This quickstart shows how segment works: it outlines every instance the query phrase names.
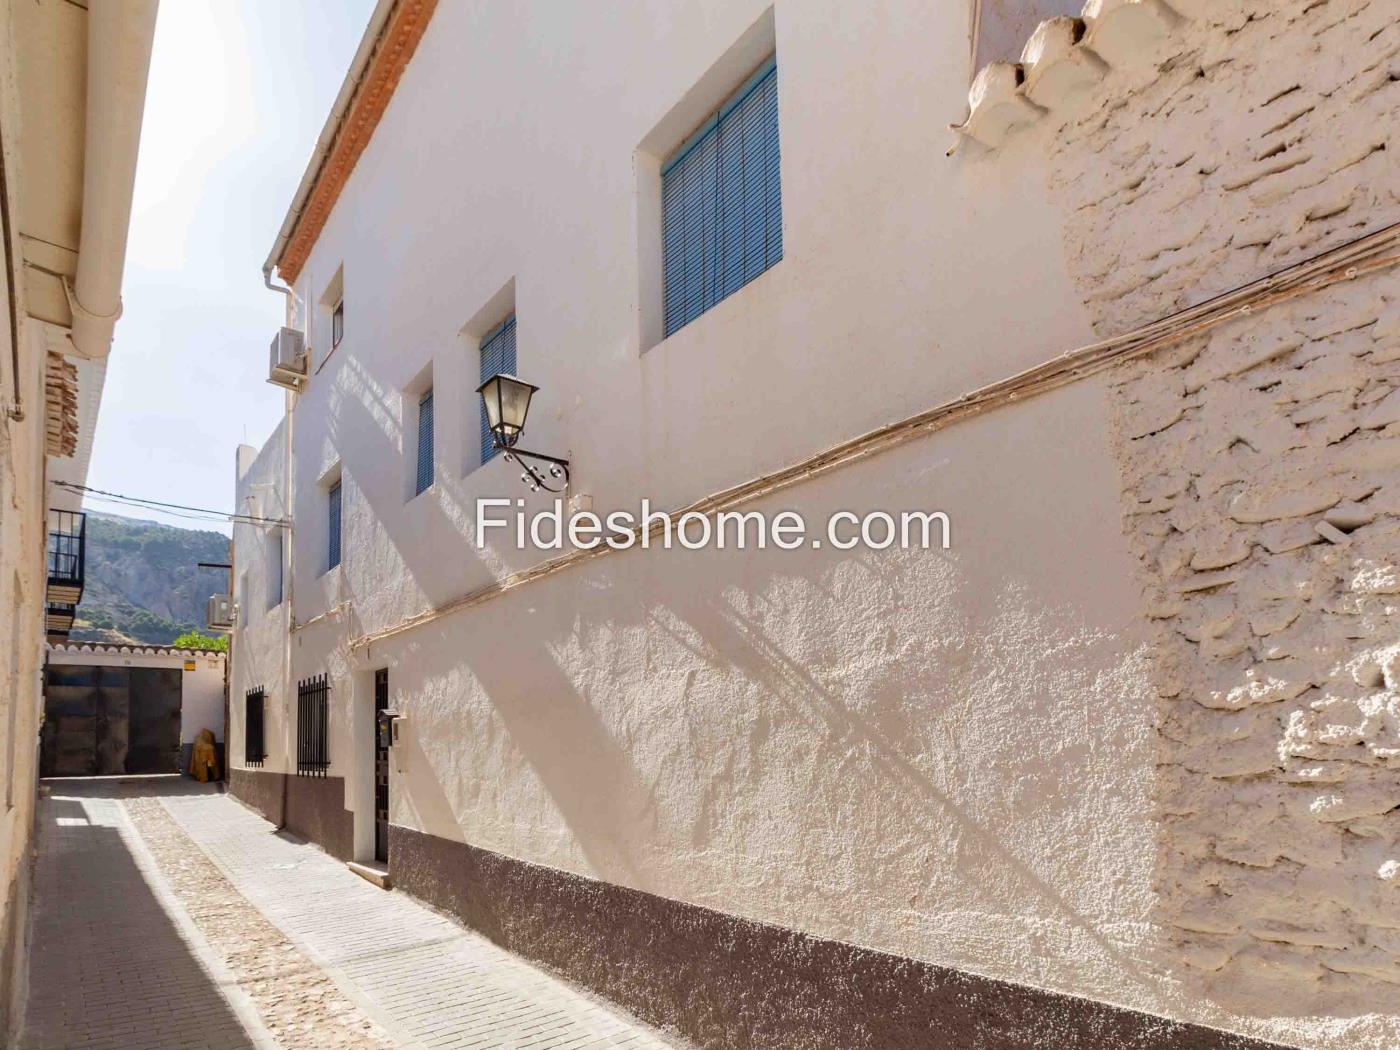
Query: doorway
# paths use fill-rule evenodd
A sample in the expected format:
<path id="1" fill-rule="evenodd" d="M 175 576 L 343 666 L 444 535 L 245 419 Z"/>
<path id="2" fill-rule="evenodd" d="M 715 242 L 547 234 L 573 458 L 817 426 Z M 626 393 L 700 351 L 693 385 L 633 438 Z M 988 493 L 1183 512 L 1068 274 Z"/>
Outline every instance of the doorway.
<path id="1" fill-rule="evenodd" d="M 380 713 L 389 707 L 388 668 L 381 668 L 375 672 L 374 705 L 375 710 L 373 739 L 374 753 L 374 786 L 375 838 L 374 856 L 376 860 L 387 864 L 388 858 L 389 780 L 389 742 L 381 724 Z"/>

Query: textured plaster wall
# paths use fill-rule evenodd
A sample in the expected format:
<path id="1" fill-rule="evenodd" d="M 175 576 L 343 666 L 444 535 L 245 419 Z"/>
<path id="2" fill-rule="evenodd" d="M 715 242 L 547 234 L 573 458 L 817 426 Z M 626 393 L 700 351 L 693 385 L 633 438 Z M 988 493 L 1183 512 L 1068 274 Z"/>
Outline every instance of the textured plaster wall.
<path id="1" fill-rule="evenodd" d="M 238 522 L 233 529 L 234 588 L 245 575 L 248 582 L 229 655 L 229 739 L 225 750 L 229 768 L 245 768 L 245 716 L 247 691 L 260 688 L 265 689 L 264 734 L 267 757 L 261 769 L 270 772 L 295 770 L 295 683 L 288 683 L 286 650 L 291 602 L 287 599 L 270 608 L 270 594 L 275 578 L 269 573 L 268 550 L 273 537 L 269 528 Z M 237 450 L 235 469 L 235 505 L 241 513 L 270 518 L 289 518 L 285 502 L 288 421 L 284 420 L 259 451 L 244 445 Z M 283 539 L 284 562 L 292 545 L 290 532 Z M 291 578 L 284 565 L 283 580 Z"/>
<path id="2" fill-rule="evenodd" d="M 1119 1001 L 1153 1002 L 1139 965 L 1149 908 L 1154 829 L 1146 818 L 1153 757 L 1146 652 L 1120 629 L 1134 614 L 1129 557 L 1118 530 L 1102 391 L 1086 385 L 907 448 L 866 466 L 805 486 L 788 500 L 756 505 L 769 513 L 795 504 L 817 521 L 839 506 L 941 506 L 954 518 L 953 552 L 634 552 L 605 559 L 373 647 L 364 663 L 389 666 L 394 699 L 406 717 L 395 758 L 392 822 L 607 881 L 840 940 Z M 968 465 L 997 463 L 992 478 Z M 317 661 L 309 639 L 297 659 Z"/>
<path id="3" fill-rule="evenodd" d="M 21 327 L 20 382 L 25 392 L 27 415 L 23 422 L 0 423 L 0 910 L 0 1037 L 13 1022 L 11 990 L 21 984 L 25 955 L 24 938 L 35 791 L 38 768 L 38 733 L 42 707 L 42 633 L 45 585 L 46 517 L 44 495 L 44 437 L 42 400 L 42 369 L 46 354 L 40 335 L 29 325 Z M 10 382 L 8 335 L 0 336 L 0 354 L 4 354 L 4 384 Z"/>
<path id="4" fill-rule="evenodd" d="M 1137 557 L 1153 644 L 1160 772 L 1153 804 L 1161 836 L 1154 865 L 1155 917 L 1171 934 L 1161 965 L 1211 1001 L 1240 1012 L 1332 1015 L 1317 1027 L 1348 1046 L 1395 1046 L 1400 977 L 1400 334 L 1400 285 L 1393 270 L 1282 304 L 1121 370 L 1113 376 L 1113 418 L 1122 480 L 1124 529 Z M 1095 93 L 1107 100 L 1051 136 L 1054 191 L 1070 215 L 1065 241 L 1082 297 L 1103 334 L 1117 333 L 1400 220 L 1400 25 L 1395 4 L 1371 0 L 1213 4 L 1202 20 L 1177 28 L 1163 68 L 1113 74 Z"/>

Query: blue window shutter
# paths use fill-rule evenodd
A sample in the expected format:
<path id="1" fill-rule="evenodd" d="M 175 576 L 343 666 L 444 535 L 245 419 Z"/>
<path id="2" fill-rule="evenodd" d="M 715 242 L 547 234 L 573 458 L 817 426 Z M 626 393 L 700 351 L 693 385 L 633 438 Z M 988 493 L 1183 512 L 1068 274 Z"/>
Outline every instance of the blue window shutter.
<path id="1" fill-rule="evenodd" d="M 514 375 L 516 371 L 516 319 L 513 315 L 483 338 L 480 350 L 480 382 L 484 382 L 493 376 L 502 373 Z M 486 464 L 496 453 L 484 406 L 480 406 L 480 462 Z"/>
<path id="2" fill-rule="evenodd" d="M 420 494 L 432 485 L 434 469 L 433 398 L 433 393 L 430 388 L 420 399 L 418 409 L 416 478 L 416 494 Z"/>
<path id="3" fill-rule="evenodd" d="M 334 568 L 340 564 L 341 558 L 341 523 L 342 493 L 341 484 L 338 480 L 328 491 L 328 519 L 329 523 L 328 548 L 328 570 Z"/>
<path id="4" fill-rule="evenodd" d="M 281 532 L 275 529 L 269 536 L 267 555 L 268 582 L 267 587 L 267 609 L 272 610 L 283 600 L 283 539 Z"/>
<path id="5" fill-rule="evenodd" d="M 662 169 L 662 219 L 665 335 L 672 333 L 768 269 L 782 258 L 781 200 L 776 61 L 770 60 L 692 136 Z"/>

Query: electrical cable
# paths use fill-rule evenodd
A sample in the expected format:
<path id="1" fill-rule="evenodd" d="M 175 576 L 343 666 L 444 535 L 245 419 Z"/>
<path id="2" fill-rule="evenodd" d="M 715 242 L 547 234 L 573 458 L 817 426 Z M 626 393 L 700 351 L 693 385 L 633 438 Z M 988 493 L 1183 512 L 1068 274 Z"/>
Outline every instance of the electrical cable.
<path id="1" fill-rule="evenodd" d="M 289 523 L 283 519 L 269 518 L 256 515 L 242 514 L 164 502 L 107 491 L 54 479 L 51 484 L 76 492 L 100 502 L 106 502 L 150 510 L 156 510 L 189 520 L 214 521 L 225 521 L 242 524 L 264 525 L 288 527 Z"/>

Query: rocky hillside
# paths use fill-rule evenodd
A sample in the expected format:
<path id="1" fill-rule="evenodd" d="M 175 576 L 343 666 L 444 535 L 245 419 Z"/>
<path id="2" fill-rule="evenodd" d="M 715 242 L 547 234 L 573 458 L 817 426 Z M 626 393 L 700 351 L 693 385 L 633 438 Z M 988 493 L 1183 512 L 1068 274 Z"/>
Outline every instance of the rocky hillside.
<path id="1" fill-rule="evenodd" d="M 191 628 L 204 629 L 205 601 L 210 594 L 227 588 L 226 573 L 196 567 L 198 562 L 227 562 L 228 537 L 216 532 L 184 529 L 105 513 L 88 512 L 86 586 L 71 640 L 132 641 L 164 645 Z"/>

